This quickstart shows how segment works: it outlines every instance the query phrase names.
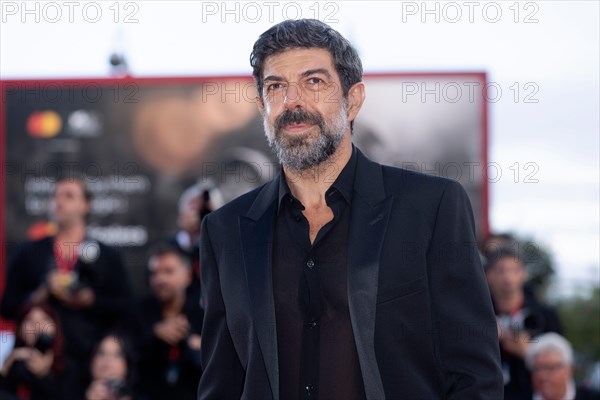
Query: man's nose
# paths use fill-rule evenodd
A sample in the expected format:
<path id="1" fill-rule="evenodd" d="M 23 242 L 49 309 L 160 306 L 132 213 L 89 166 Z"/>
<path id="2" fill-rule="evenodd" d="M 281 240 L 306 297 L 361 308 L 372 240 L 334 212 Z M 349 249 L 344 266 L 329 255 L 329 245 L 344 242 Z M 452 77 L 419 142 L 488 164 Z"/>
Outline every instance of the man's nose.
<path id="1" fill-rule="evenodd" d="M 303 106 L 305 99 L 303 98 L 303 94 L 301 88 L 297 84 L 291 83 L 286 89 L 284 97 L 284 105 L 288 108 L 292 110 L 296 108 L 299 105 Z"/>

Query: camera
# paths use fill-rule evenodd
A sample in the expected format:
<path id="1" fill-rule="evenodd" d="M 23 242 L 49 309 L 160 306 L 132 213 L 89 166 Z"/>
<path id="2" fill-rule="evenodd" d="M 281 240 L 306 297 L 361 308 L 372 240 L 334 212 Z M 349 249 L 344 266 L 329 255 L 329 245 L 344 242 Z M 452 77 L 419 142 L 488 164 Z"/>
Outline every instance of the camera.
<path id="1" fill-rule="evenodd" d="M 35 348 L 41 352 L 42 354 L 46 353 L 49 349 L 51 349 L 54 341 L 54 337 L 53 336 L 42 333 L 40 334 L 39 334 L 37 339 L 34 345 L 34 349 Z"/>
<path id="2" fill-rule="evenodd" d="M 203 218 L 211 212 L 213 211 L 211 207 L 209 205 L 211 199 L 210 198 L 210 194 L 209 190 L 205 189 L 202 193 L 202 201 L 201 206 L 198 211 L 199 221 L 202 221 Z"/>
<path id="3" fill-rule="evenodd" d="M 531 337 L 536 336 L 543 332 L 543 330 L 545 323 L 544 318 L 542 314 L 533 310 L 524 307 L 517 315 L 502 315 L 497 318 L 500 329 L 505 332 L 510 332 L 514 333 L 525 332 Z"/>
<path id="4" fill-rule="evenodd" d="M 18 381 L 25 381 L 29 380 L 30 373 L 24 361 L 22 360 L 16 360 L 12 365 L 9 374 L 13 377 Z M 44 354 L 51 349 L 54 341 L 54 337 L 43 333 L 38 335 L 38 337 L 33 347 L 39 351 Z"/>
<path id="5" fill-rule="evenodd" d="M 125 382 L 122 380 L 114 379 L 107 380 L 105 384 L 109 392 L 115 399 L 120 399 L 129 396 L 130 394 Z"/>

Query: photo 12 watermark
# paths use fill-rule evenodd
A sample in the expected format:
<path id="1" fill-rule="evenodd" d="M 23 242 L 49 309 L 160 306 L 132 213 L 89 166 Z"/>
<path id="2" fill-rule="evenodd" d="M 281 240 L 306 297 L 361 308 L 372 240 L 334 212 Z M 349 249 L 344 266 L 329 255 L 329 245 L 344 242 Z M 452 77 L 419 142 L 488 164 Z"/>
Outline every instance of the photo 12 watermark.
<path id="1" fill-rule="evenodd" d="M 537 2 L 508 1 L 504 2 L 484 1 L 443 2 L 437 1 L 402 1 L 400 21 L 404 23 L 418 22 L 423 23 L 447 23 L 451 24 L 462 23 L 476 23 L 481 22 L 494 24 L 503 21 L 528 24 L 539 23 L 539 15 L 540 7 Z"/>
<path id="2" fill-rule="evenodd" d="M 318 19 L 328 24 L 334 24 L 339 22 L 340 3 L 336 2 L 319 2 L 315 1 L 289 2 L 266 1 L 262 2 L 246 1 L 202 1 L 202 14 L 201 19 L 202 23 L 214 22 L 227 23 L 259 23 L 263 22 L 274 23 L 281 20 L 287 20 L 291 19 L 295 20 L 305 18 Z"/>
<path id="3" fill-rule="evenodd" d="M 102 84 L 95 82 L 84 82 L 66 81 L 64 82 L 6 82 L 2 84 L 4 100 L 24 104 L 34 105 L 39 104 L 75 104 L 81 101 L 90 104 L 103 102 L 122 103 L 137 103 L 140 101 L 139 94 L 140 88 L 138 83 L 134 82 L 112 82 L 108 84 Z"/>
<path id="4" fill-rule="evenodd" d="M 125 23 L 130 24 L 139 23 L 140 2 L 106 1 L 4 1 L 0 3 L 1 23 L 40 23 L 44 22 L 52 24 L 61 23 L 79 23 L 83 22 L 95 24 L 100 22 L 109 21 L 116 23 Z"/>
<path id="5" fill-rule="evenodd" d="M 510 84 L 501 84 L 497 82 L 488 82 L 484 83 L 476 81 L 404 81 L 401 85 L 401 102 L 405 103 L 417 100 L 422 103 L 434 102 L 435 103 L 457 103 L 463 101 L 473 103 L 482 100 L 488 103 L 495 103 L 499 102 L 503 99 L 517 103 L 539 103 L 538 94 L 540 90 L 538 83 L 530 81 L 528 82 L 510 82 Z"/>

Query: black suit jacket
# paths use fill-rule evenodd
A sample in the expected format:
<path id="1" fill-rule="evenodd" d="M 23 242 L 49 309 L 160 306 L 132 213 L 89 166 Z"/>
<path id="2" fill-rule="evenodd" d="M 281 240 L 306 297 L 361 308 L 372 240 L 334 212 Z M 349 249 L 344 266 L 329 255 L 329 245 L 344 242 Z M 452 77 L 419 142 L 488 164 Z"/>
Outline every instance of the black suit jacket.
<path id="1" fill-rule="evenodd" d="M 471 206 L 461 185 L 453 181 L 378 164 L 368 159 L 359 150 L 351 211 L 348 251 L 348 300 L 351 319 L 367 399 L 501 399 L 503 391 L 496 324 L 489 294 L 477 251 Z M 198 393 L 198 399 L 279 399 L 279 386 L 276 330 L 271 270 L 272 239 L 277 203 L 277 178 L 229 203 L 206 217 L 202 224 L 201 241 L 201 267 L 202 303 L 205 313 L 202 332 L 203 343 L 201 352 L 203 371 Z"/>

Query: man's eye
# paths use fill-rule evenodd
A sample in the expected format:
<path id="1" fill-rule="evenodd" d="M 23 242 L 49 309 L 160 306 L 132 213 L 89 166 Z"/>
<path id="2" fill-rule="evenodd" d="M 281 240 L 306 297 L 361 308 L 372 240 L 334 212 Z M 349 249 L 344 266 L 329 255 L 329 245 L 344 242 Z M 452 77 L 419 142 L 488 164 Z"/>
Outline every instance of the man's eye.
<path id="1" fill-rule="evenodd" d="M 280 83 L 273 83 L 268 85 L 267 85 L 266 89 L 268 92 L 272 92 L 271 91 L 280 89 L 284 86 Z"/>
<path id="2" fill-rule="evenodd" d="M 324 81 L 320 78 L 316 77 L 312 77 L 307 79 L 307 83 L 312 86 L 318 86 L 324 83 Z"/>

